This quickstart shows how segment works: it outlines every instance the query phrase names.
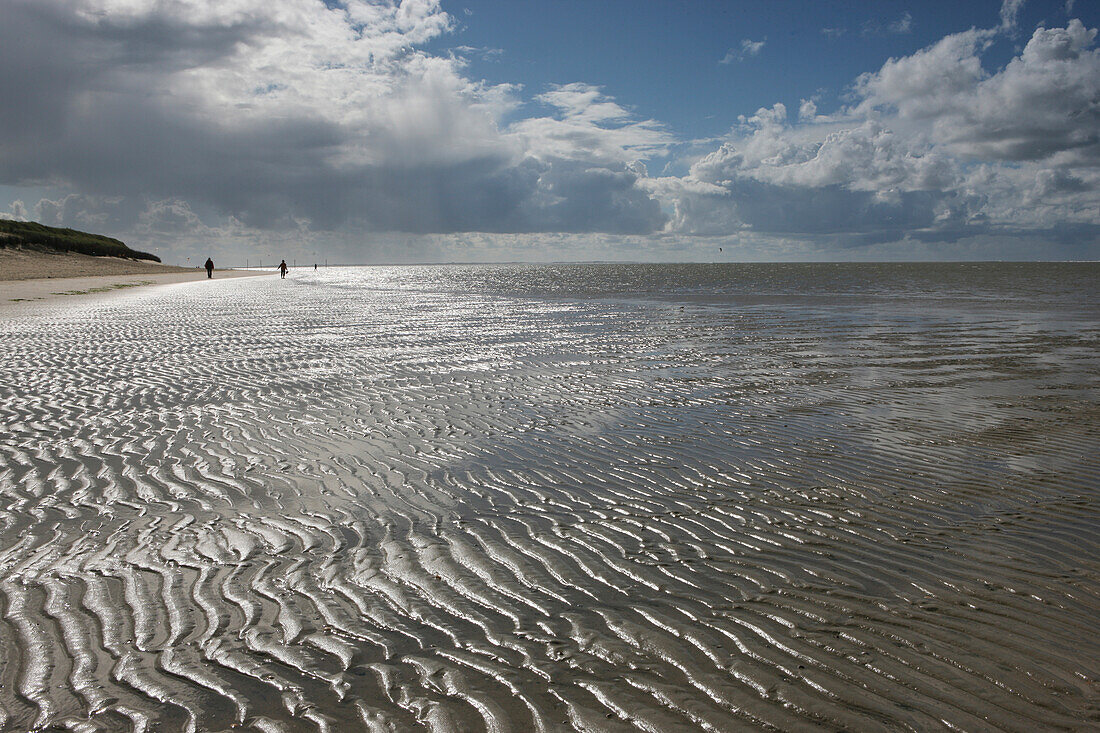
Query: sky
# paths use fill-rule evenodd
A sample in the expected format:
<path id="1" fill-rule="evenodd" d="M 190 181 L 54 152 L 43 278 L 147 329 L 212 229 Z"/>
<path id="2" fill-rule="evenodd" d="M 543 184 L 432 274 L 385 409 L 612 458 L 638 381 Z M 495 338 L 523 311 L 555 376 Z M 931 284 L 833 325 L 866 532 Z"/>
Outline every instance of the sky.
<path id="1" fill-rule="evenodd" d="M 0 21 L 0 216 L 108 234 L 172 263 L 292 261 L 338 263 L 519 261 L 1100 260 L 1100 4 L 1090 0 L 998 0 L 854 3 L 825 0 L 402 0 L 2 0 Z"/>

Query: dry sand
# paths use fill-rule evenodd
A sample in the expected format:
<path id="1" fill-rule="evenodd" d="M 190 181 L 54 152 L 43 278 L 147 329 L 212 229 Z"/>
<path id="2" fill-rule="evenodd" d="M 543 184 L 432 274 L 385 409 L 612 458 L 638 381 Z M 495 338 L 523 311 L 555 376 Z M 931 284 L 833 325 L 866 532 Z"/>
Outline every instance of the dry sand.
<path id="1" fill-rule="evenodd" d="M 184 282 L 206 279 L 205 269 L 197 268 L 186 268 L 145 261 L 138 261 L 109 257 L 96 257 L 72 253 L 54 253 L 20 249 L 0 249 L 0 311 L 14 304 L 87 296 L 97 296 L 112 291 L 154 285 Z M 214 279 L 251 276 L 272 273 L 249 270 L 223 270 L 215 269 Z"/>
<path id="2" fill-rule="evenodd" d="M 0 249 L 0 280 L 7 281 L 33 279 L 149 274 L 182 273 L 202 272 L 197 268 L 184 268 L 148 261 L 130 260 L 121 258 L 92 256 L 74 253 L 48 252 L 29 249 L 6 249 Z"/>

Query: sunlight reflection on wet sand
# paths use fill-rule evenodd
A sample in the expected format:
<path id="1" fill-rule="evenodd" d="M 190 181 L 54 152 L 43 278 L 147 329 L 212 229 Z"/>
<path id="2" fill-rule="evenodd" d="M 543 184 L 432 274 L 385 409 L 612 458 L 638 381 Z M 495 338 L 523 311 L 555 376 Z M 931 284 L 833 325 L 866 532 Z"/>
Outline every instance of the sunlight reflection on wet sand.
<path id="1" fill-rule="evenodd" d="M 753 269 L 645 266 L 347 268 L 120 293 L 76 308 L 53 304 L 0 322 L 0 730 L 93 725 L 93 729 L 222 729 L 238 723 L 256 730 L 731 730 L 740 726 L 1011 729 L 1098 726 L 1098 466 L 1100 315 L 1091 303 L 1100 268 L 966 271 L 964 266 L 760 266 Z"/>

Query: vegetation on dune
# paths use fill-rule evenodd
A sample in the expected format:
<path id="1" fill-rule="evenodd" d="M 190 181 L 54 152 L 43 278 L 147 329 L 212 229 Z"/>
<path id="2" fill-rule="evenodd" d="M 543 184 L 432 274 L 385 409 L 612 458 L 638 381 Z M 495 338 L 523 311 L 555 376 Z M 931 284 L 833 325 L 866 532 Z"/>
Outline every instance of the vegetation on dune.
<path id="1" fill-rule="evenodd" d="M 96 256 L 108 256 L 139 260 L 148 260 L 160 262 L 159 257 L 148 253 L 132 250 L 121 241 L 108 237 L 65 228 L 50 227 L 39 223 L 7 220 L 0 219 L 0 247 L 21 247 L 42 248 L 64 252 L 71 252 Z"/>

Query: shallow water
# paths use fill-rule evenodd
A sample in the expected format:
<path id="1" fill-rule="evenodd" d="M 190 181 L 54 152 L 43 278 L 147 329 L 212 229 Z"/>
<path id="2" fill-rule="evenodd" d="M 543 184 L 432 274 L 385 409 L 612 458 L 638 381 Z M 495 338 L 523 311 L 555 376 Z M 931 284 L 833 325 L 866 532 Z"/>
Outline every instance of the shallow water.
<path id="1" fill-rule="evenodd" d="M 1100 267 L 1093 265 L 618 265 L 344 268 L 174 286 L 9 311 L 0 333 L 0 729 L 151 730 L 499 730 L 968 729 L 1025 730 L 1100 726 L 1100 462 Z"/>

